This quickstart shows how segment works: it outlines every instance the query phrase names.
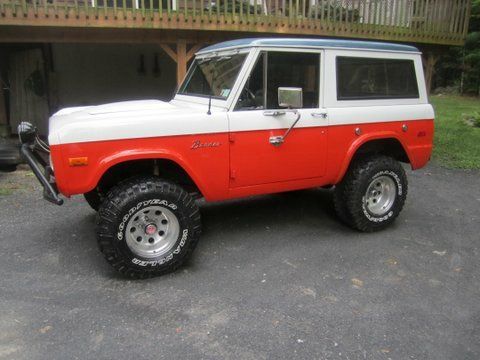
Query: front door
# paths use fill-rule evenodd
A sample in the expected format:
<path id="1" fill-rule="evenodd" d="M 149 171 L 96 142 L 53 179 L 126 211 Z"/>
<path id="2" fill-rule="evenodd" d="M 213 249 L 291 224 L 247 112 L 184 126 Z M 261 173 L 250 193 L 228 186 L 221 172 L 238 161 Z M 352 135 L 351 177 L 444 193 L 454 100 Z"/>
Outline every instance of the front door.
<path id="1" fill-rule="evenodd" d="M 327 144 L 327 123 L 326 112 L 320 108 L 320 70 L 321 52 L 303 52 L 269 51 L 260 53 L 233 111 L 229 113 L 230 139 L 230 187 L 240 187 L 321 177 L 325 172 L 325 164 Z M 278 87 L 295 87 L 302 88 L 303 96 L 303 108 L 298 110 L 302 117 L 280 145 L 271 144 L 271 138 L 282 135 L 294 122 L 297 116 L 293 113 L 278 107 Z"/>

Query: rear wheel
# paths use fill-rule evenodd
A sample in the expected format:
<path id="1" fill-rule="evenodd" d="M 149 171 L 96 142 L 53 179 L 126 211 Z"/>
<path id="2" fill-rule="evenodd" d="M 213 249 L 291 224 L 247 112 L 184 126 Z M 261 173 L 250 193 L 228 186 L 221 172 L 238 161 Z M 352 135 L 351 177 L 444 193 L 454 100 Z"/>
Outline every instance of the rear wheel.
<path id="1" fill-rule="evenodd" d="M 346 200 L 344 197 L 345 193 L 344 184 L 340 182 L 335 188 L 333 195 L 333 202 L 335 211 L 339 219 L 345 224 L 352 227 L 351 220 L 351 216 L 346 205 Z"/>
<path id="2" fill-rule="evenodd" d="M 393 223 L 403 208 L 406 199 L 408 188 L 408 184 L 405 172 L 402 166 L 395 159 L 385 156 L 379 155 L 360 160 L 353 164 L 340 184 L 336 187 L 334 198 L 335 208 L 340 218 L 350 226 L 360 231 L 369 232 L 381 230 Z"/>
<path id="3" fill-rule="evenodd" d="M 199 209 L 190 195 L 177 185 L 154 177 L 143 177 L 130 180 L 112 189 L 100 207 L 97 217 L 97 237 L 100 249 L 109 263 L 118 271 L 130 277 L 141 278 L 156 276 L 175 270 L 186 260 L 198 242 L 201 230 Z"/>

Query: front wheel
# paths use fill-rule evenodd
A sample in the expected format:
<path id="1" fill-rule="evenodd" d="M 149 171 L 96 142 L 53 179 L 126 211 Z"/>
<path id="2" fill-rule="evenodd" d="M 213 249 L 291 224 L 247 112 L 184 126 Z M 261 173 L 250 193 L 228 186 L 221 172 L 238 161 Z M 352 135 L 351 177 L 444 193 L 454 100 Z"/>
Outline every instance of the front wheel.
<path id="1" fill-rule="evenodd" d="M 101 204 L 103 202 L 104 196 L 97 188 L 95 188 L 89 192 L 84 194 L 84 197 L 89 206 L 95 211 L 98 211 Z"/>
<path id="2" fill-rule="evenodd" d="M 360 160 L 353 164 L 340 184 L 336 186 L 334 198 L 337 212 L 342 220 L 355 229 L 366 232 L 371 232 L 384 229 L 396 219 L 404 206 L 408 190 L 408 183 L 404 169 L 395 159 L 379 155 Z"/>
<path id="3" fill-rule="evenodd" d="M 190 195 L 177 185 L 154 177 L 143 177 L 132 179 L 113 188 L 109 193 L 100 207 L 97 217 L 97 237 L 100 249 L 109 263 L 119 272 L 128 276 L 138 278 L 144 278 L 156 276 L 175 270 L 186 260 L 198 242 L 201 230 L 200 215 L 198 207 Z"/>

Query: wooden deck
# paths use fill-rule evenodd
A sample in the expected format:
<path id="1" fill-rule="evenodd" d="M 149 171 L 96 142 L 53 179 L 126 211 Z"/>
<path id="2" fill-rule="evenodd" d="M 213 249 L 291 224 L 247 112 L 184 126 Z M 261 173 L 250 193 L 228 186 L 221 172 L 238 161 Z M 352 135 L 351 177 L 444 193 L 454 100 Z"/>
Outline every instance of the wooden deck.
<path id="1" fill-rule="evenodd" d="M 0 29 L 21 26 L 27 26 L 34 29 L 38 27 L 73 28 L 148 29 L 161 29 L 187 32 L 204 31 L 220 31 L 239 34 L 244 33 L 263 33 L 289 35 L 330 36 L 409 42 L 440 45 L 463 45 L 467 31 L 471 0 L 245 0 L 53 0 L 0 0 Z"/>

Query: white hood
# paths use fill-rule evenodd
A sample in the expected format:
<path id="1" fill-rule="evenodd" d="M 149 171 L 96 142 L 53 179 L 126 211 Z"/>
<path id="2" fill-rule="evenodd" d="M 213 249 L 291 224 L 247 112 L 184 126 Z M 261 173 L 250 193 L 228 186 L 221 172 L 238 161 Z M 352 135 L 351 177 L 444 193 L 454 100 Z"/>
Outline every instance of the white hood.
<path id="1" fill-rule="evenodd" d="M 77 112 L 85 112 L 92 115 L 133 111 L 150 110 L 169 109 L 167 108 L 173 109 L 176 107 L 165 102 L 157 100 L 139 100 L 137 101 L 128 101 L 105 104 L 93 106 L 75 107 L 65 108 L 60 110 L 52 116 L 57 116 L 68 115 Z"/>
<path id="2" fill-rule="evenodd" d="M 52 115 L 49 122 L 49 141 L 50 145 L 69 143 L 150 137 L 182 134 L 198 132 L 217 132 L 226 130 L 227 123 L 224 128 L 218 129 L 208 126 L 207 118 L 216 118 L 221 114 L 225 118 L 225 110 L 218 108 L 212 108 L 212 115 L 207 115 L 207 108 L 203 105 L 183 103 L 176 104 L 155 100 L 139 100 L 113 103 L 95 106 L 65 108 Z M 217 121 L 209 121 L 219 127 Z M 200 119 L 205 119 L 201 124 Z"/>

